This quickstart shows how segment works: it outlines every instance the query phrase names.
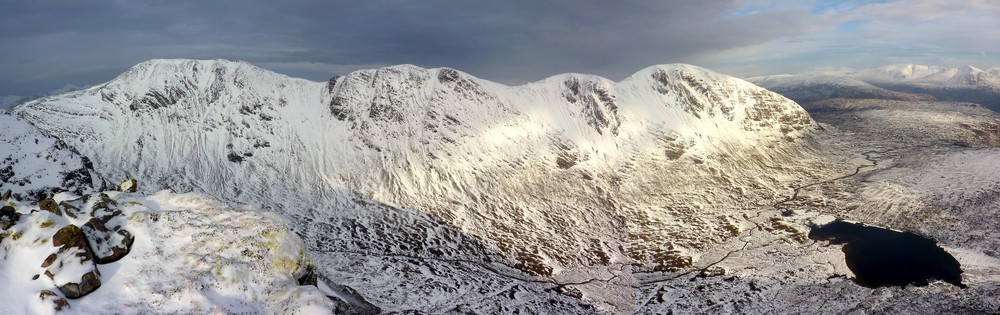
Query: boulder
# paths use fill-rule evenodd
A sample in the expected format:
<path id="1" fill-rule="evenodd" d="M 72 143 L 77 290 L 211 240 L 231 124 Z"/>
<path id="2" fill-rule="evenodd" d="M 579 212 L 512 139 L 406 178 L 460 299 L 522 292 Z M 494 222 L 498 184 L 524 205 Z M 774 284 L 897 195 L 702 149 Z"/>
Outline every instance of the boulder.
<path id="1" fill-rule="evenodd" d="M 40 266 L 45 269 L 44 274 L 54 281 L 59 290 L 68 298 L 79 298 L 97 289 L 101 284 L 99 271 L 96 266 L 93 254 L 90 249 L 83 231 L 75 225 L 67 225 L 56 232 L 52 237 L 52 245 L 57 248 L 56 252 L 48 256 Z"/>
<path id="2" fill-rule="evenodd" d="M 95 257 L 96 263 L 101 264 L 111 263 L 120 259 L 129 253 L 135 238 L 128 230 L 124 229 L 127 220 L 122 214 L 121 210 L 115 210 L 113 213 L 98 217 L 91 218 L 82 228 Z"/>
<path id="3" fill-rule="evenodd" d="M 6 201 L 10 199 L 12 194 L 12 191 L 8 189 L 1 195 L 0 196 L 0 201 Z"/>
<path id="4" fill-rule="evenodd" d="M 54 292 L 49 290 L 43 290 L 39 293 L 39 297 L 43 302 L 44 304 L 49 305 L 56 311 L 68 310 L 71 307 L 66 299 L 58 295 Z"/>
<path id="5" fill-rule="evenodd" d="M 4 230 L 9 228 L 18 222 L 20 218 L 20 213 L 16 212 L 14 208 L 10 206 L 4 206 L 0 208 L 0 229 Z"/>
<path id="6" fill-rule="evenodd" d="M 130 179 L 123 181 L 119 186 L 119 191 L 124 192 L 136 192 L 137 190 L 138 185 L 136 179 Z"/>
<path id="7" fill-rule="evenodd" d="M 39 201 L 39 208 L 41 209 L 61 216 L 62 212 L 59 207 L 57 203 L 51 198 L 47 198 Z"/>

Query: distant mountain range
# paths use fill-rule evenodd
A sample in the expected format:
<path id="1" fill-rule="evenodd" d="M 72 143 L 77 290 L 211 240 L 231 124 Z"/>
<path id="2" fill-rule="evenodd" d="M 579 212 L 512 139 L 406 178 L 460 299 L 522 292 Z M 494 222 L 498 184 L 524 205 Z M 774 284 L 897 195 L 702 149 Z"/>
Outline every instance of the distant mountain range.
<path id="1" fill-rule="evenodd" d="M 754 77 L 748 78 L 749 81 L 803 103 L 828 98 L 872 98 L 898 100 L 940 100 L 978 103 L 994 110 L 1000 109 L 1000 66 L 984 70 L 970 66 L 954 68 L 940 67 L 911 64 L 899 64 L 861 70 L 833 71 L 793 75 L 778 75 Z"/>

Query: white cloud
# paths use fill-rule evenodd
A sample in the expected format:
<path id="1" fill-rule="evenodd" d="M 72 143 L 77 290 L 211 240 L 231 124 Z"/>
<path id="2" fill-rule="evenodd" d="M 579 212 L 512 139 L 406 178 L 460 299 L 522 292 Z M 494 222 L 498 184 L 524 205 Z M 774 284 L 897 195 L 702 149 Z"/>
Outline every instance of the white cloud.
<path id="1" fill-rule="evenodd" d="M 722 71 L 740 75 L 751 75 L 798 72 L 827 67 L 869 67 L 892 63 L 920 63 L 946 66 L 973 65 L 983 67 L 996 66 L 1000 55 L 1000 1 L 970 1 L 910 0 L 896 2 L 863 4 L 841 11 L 828 11 L 820 15 L 815 22 L 829 24 L 837 27 L 801 35 L 784 37 L 764 43 L 700 55 L 698 61 Z"/>

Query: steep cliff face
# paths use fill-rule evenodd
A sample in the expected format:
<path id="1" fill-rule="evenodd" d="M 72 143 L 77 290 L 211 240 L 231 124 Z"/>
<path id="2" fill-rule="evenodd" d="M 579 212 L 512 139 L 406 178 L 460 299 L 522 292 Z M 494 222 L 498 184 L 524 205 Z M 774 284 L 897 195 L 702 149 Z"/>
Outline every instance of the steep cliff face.
<path id="1" fill-rule="evenodd" d="M 504 86 L 448 68 L 426 69 L 408 65 L 358 71 L 320 83 L 285 77 L 239 61 L 154 60 L 139 65 L 104 85 L 24 103 L 13 112 L 79 150 L 107 178 L 139 178 L 151 184 L 143 187 L 202 191 L 229 201 L 267 204 L 291 218 L 326 269 L 357 287 L 372 287 L 377 270 L 354 270 L 343 264 L 381 263 L 404 256 L 437 259 L 440 265 L 467 262 L 498 263 L 518 269 L 460 271 L 471 275 L 468 282 L 442 281 L 440 287 L 415 289 L 408 293 L 379 288 L 359 289 L 375 302 L 430 309 L 460 302 L 459 291 L 515 274 L 576 289 L 583 301 L 609 311 L 629 311 L 634 297 L 613 290 L 635 291 L 631 270 L 684 270 L 698 260 L 698 251 L 741 234 L 745 207 L 767 203 L 816 163 L 809 139 L 817 126 L 795 102 L 741 80 L 686 65 L 661 65 L 644 69 L 618 83 L 590 75 L 564 74 L 522 86 Z M 392 280 L 408 283 L 445 277 L 409 273 Z M 548 294 L 539 283 L 524 285 L 532 294 Z M 443 300 L 425 300 L 420 294 L 439 294 Z M 388 257 L 343 257 L 375 253 Z"/>

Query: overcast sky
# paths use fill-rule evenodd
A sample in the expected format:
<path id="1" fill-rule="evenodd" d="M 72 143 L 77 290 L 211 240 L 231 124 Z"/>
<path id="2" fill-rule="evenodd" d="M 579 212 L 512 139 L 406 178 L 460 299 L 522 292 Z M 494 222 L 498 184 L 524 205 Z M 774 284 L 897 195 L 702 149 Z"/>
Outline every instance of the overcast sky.
<path id="1" fill-rule="evenodd" d="M 71 85 L 91 85 L 106 82 L 136 63 L 155 58 L 240 59 L 283 74 L 317 80 L 361 68 L 407 63 L 428 67 L 449 66 L 486 79 L 515 84 L 539 80 L 557 73 L 572 72 L 596 74 L 618 80 L 646 66 L 664 63 L 689 63 L 737 76 L 800 72 L 818 68 L 867 67 L 895 63 L 916 63 L 947 66 L 968 65 L 987 67 L 1000 65 L 1000 0 L 901 0 L 897 1 L 769 0 L 705 0 L 623 1 L 571 0 L 439 1 L 432 0 L 360 1 L 92 1 L 0 0 L 0 95 L 32 95 Z"/>

